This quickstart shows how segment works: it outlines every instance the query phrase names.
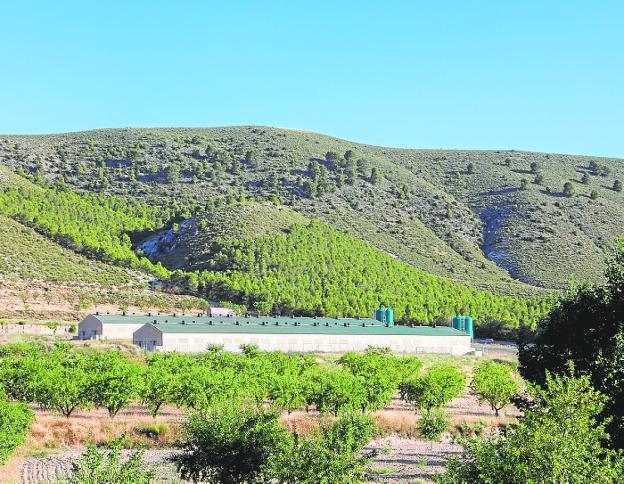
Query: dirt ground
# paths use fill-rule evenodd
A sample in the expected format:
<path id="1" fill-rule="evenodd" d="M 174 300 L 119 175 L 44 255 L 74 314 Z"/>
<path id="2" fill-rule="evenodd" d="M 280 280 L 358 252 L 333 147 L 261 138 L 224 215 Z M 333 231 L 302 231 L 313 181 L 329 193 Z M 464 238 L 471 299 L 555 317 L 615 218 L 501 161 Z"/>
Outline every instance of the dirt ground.
<path id="1" fill-rule="evenodd" d="M 159 482 L 178 482 L 173 467 L 166 460 L 172 453 L 171 443 L 175 440 L 185 413 L 175 407 L 165 407 L 157 418 L 153 419 L 145 409 L 138 405 L 133 405 L 111 420 L 106 412 L 101 410 L 78 411 L 68 419 L 49 412 L 37 409 L 36 418 L 22 451 L 0 469 L 0 483 L 26 483 L 30 484 L 48 482 L 71 468 L 71 463 L 79 457 L 84 447 L 82 443 L 88 440 L 98 443 L 103 443 L 125 434 L 135 443 L 149 446 L 144 455 L 146 461 L 158 465 Z M 365 450 L 376 450 L 378 454 L 371 464 L 371 480 L 392 483 L 430 481 L 434 475 L 443 472 L 447 459 L 461 454 L 461 447 L 453 442 L 451 435 L 447 434 L 440 442 L 426 442 L 418 438 L 415 428 L 418 417 L 408 404 L 397 398 L 385 409 L 373 414 L 382 435 L 371 442 Z M 454 426 L 481 420 L 491 429 L 519 415 L 516 409 L 508 407 L 496 418 L 489 407 L 479 404 L 475 396 L 469 395 L 452 401 L 446 410 Z M 301 412 L 282 415 L 282 422 L 287 428 L 304 433 L 314 427 L 318 415 L 314 412 Z M 165 431 L 156 438 L 143 436 L 139 429 L 155 424 L 165 425 Z"/>

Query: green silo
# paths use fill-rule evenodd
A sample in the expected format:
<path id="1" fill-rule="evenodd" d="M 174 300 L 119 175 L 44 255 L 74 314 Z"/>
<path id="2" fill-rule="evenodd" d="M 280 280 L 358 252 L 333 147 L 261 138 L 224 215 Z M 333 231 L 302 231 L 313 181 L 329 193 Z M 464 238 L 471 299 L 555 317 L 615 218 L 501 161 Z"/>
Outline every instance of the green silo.
<path id="1" fill-rule="evenodd" d="M 386 316 L 386 308 L 384 307 L 382 307 L 375 310 L 375 319 L 380 322 L 385 322 Z"/>
<path id="2" fill-rule="evenodd" d="M 452 327 L 455 329 L 460 329 L 460 317 L 458 316 L 454 316 L 452 319 Z"/>
<path id="3" fill-rule="evenodd" d="M 392 307 L 388 307 L 386 310 L 386 322 L 388 326 L 394 326 L 394 311 Z"/>
<path id="4" fill-rule="evenodd" d="M 468 314 L 465 318 L 465 330 L 468 335 L 470 335 L 471 339 L 474 339 L 474 328 L 473 319 Z"/>

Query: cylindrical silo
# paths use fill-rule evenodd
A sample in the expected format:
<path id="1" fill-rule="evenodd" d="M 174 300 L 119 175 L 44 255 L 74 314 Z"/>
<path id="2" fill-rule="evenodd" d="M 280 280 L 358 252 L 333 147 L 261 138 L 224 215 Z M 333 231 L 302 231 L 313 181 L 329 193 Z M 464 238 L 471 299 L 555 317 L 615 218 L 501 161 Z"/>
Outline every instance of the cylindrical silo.
<path id="1" fill-rule="evenodd" d="M 386 322 L 388 326 L 393 326 L 394 324 L 394 311 L 392 307 L 388 307 L 386 310 Z"/>
<path id="2" fill-rule="evenodd" d="M 470 339 L 474 339 L 474 326 L 473 319 L 468 314 L 465 318 L 465 330 L 467 334 L 472 338 Z"/>

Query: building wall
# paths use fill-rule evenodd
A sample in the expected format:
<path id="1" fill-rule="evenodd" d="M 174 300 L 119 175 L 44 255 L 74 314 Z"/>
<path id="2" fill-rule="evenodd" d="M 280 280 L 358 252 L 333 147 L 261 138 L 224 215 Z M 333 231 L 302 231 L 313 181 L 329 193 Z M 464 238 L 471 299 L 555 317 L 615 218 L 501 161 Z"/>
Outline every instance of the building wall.
<path id="1" fill-rule="evenodd" d="M 102 334 L 102 324 L 99 319 L 92 315 L 89 315 L 79 323 L 78 328 L 78 339 L 91 339 L 100 337 Z"/>
<path id="2" fill-rule="evenodd" d="M 162 333 L 155 331 L 162 337 L 162 341 L 155 339 L 155 335 L 151 333 L 144 333 L 148 338 L 135 334 L 135 340 L 145 347 L 152 341 L 157 341 L 164 351 L 193 352 L 203 352 L 209 344 L 223 345 L 226 351 L 239 351 L 242 344 L 257 344 L 261 350 L 271 351 L 276 350 L 287 352 L 332 352 L 363 351 L 369 346 L 389 347 L 396 353 L 441 353 L 459 355 L 468 353 L 471 349 L 470 336 L 431 336 L 365 335 L 290 334 L 244 334 L 192 333 Z"/>
<path id="3" fill-rule="evenodd" d="M 102 323 L 102 337 L 108 339 L 120 339 L 132 341 L 133 339 L 133 335 L 137 330 L 143 326 L 143 324 L 132 324 L 122 323 L 118 324 L 112 323 Z"/>
<path id="4" fill-rule="evenodd" d="M 156 347 L 162 347 L 162 333 L 157 329 L 149 325 L 145 325 L 140 328 L 134 332 L 133 339 L 133 343 L 138 346 L 144 349 L 148 350 L 152 350 Z"/>

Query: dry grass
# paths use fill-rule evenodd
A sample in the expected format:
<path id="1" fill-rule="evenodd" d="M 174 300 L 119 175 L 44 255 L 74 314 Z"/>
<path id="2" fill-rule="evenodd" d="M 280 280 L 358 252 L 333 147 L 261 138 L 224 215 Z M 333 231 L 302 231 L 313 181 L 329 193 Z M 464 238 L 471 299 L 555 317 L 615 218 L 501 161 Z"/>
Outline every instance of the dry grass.
<path id="1" fill-rule="evenodd" d="M 111 419 L 105 410 L 80 411 L 68 418 L 43 410 L 36 410 L 36 419 L 30 430 L 25 446 L 31 454 L 47 449 L 67 449 L 79 447 L 88 442 L 103 444 L 124 436 L 128 446 L 166 447 L 172 445 L 178 436 L 184 415 L 182 411 L 166 406 L 158 417 L 152 418 L 145 409 L 137 405 L 132 406 Z"/>

